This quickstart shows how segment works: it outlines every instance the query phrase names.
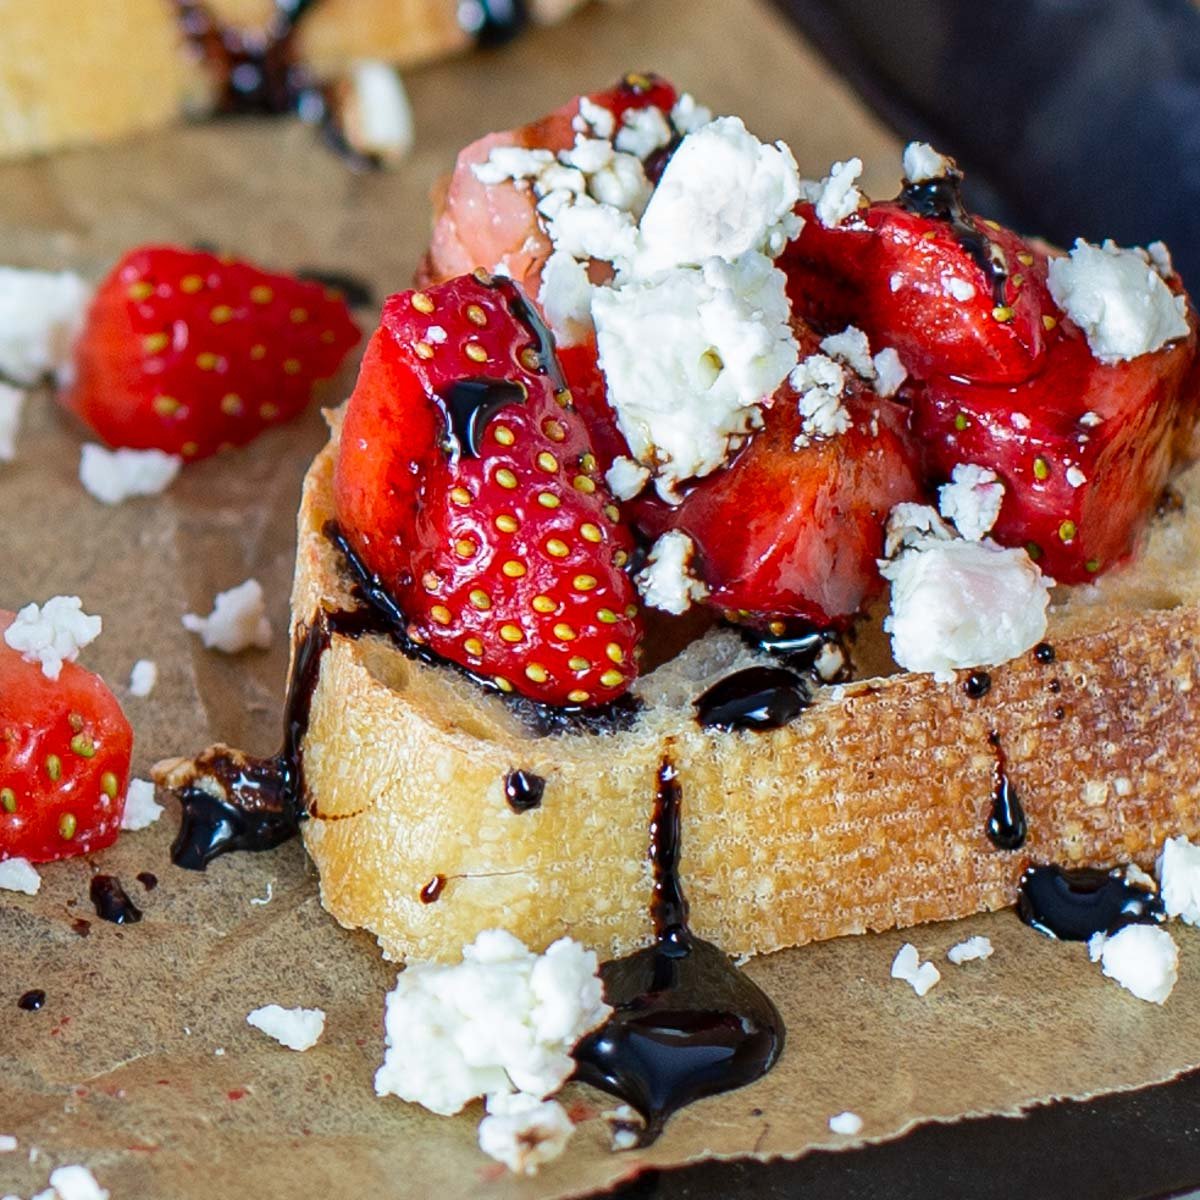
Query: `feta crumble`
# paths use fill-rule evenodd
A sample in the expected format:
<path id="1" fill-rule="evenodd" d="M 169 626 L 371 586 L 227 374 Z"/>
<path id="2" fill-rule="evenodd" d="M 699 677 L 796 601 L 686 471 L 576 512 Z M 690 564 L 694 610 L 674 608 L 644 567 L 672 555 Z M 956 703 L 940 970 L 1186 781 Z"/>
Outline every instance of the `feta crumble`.
<path id="1" fill-rule="evenodd" d="M 969 541 L 979 541 L 994 527 L 1003 502 L 1005 488 L 994 471 L 975 464 L 959 463 L 953 468 L 951 482 L 938 488 L 938 504 L 940 515 L 945 519 L 953 522 L 960 535 Z"/>
<path id="2" fill-rule="evenodd" d="M 940 972 L 931 961 L 920 962 L 918 950 L 912 943 L 905 943 L 896 954 L 891 967 L 891 977 L 909 983 L 918 996 L 924 996 L 941 978 Z"/>
<path id="3" fill-rule="evenodd" d="M 1073 488 L 1078 488 L 1087 482 L 1087 475 L 1077 466 L 1073 465 L 1068 467 L 1065 476 L 1067 483 Z"/>
<path id="4" fill-rule="evenodd" d="M 695 553 L 695 544 L 687 534 L 677 530 L 672 530 L 660 536 L 651 548 L 646 565 L 635 577 L 635 582 L 646 604 L 672 614 L 681 614 L 691 607 L 692 601 L 701 601 L 708 596 L 708 588 L 693 572 L 692 566 Z"/>
<path id="5" fill-rule="evenodd" d="M 14 1135 L 0 1135 L 0 1153 L 9 1153 L 15 1151 L 18 1146 L 18 1140 Z"/>
<path id="6" fill-rule="evenodd" d="M 881 398 L 892 398 L 909 375 L 895 348 L 885 347 L 875 354 L 873 361 L 875 372 L 875 390 Z"/>
<path id="7" fill-rule="evenodd" d="M 0 267 L 0 375 L 18 384 L 30 386 L 49 374 L 65 375 L 69 368 L 72 345 L 82 326 L 91 291 L 82 278 L 71 272 L 56 273 Z"/>
<path id="8" fill-rule="evenodd" d="M 487 1097 L 487 1111 L 478 1128 L 479 1147 L 491 1157 L 505 1164 L 511 1172 L 535 1175 L 542 1165 L 560 1157 L 575 1129 L 563 1106 L 557 1100 L 546 1100 L 524 1093 L 502 1093 Z"/>
<path id="9" fill-rule="evenodd" d="M 1178 949 L 1170 934 L 1161 927 L 1144 924 L 1130 924 L 1109 935 L 1097 932 L 1088 942 L 1089 956 L 1093 962 L 1100 962 L 1103 972 L 1139 999 L 1162 1005 L 1169 996 L 1178 978 Z"/>
<path id="10" fill-rule="evenodd" d="M 954 160 L 938 152 L 929 143 L 914 141 L 907 144 L 903 152 L 903 170 L 905 179 L 911 183 L 919 183 L 947 176 L 955 167 Z"/>
<path id="11" fill-rule="evenodd" d="M 140 659 L 135 662 L 131 670 L 130 679 L 128 689 L 130 695 L 137 698 L 144 698 L 149 696 L 156 685 L 158 677 L 158 668 L 154 661 L 146 659 Z"/>
<path id="12" fill-rule="evenodd" d="M 239 652 L 251 647 L 264 648 L 269 646 L 273 633 L 266 613 L 263 589 L 256 579 L 250 579 L 234 588 L 220 593 L 215 597 L 213 611 L 205 618 L 189 612 L 182 617 L 182 624 L 187 630 L 200 636 L 205 647 L 231 654 Z"/>
<path id="13" fill-rule="evenodd" d="M 952 947 L 947 951 L 947 958 L 953 965 L 961 965 L 969 961 L 983 960 L 991 957 L 994 951 L 993 945 L 988 937 L 976 935 L 968 938 Z"/>
<path id="14" fill-rule="evenodd" d="M 11 857 L 0 861 L 0 889 L 19 892 L 29 895 L 36 895 L 40 889 L 41 878 L 38 872 L 28 860 L 22 857 Z"/>
<path id="15" fill-rule="evenodd" d="M 608 486 L 618 500 L 624 501 L 632 499 L 642 491 L 650 477 L 650 471 L 632 459 L 625 456 L 618 456 L 607 471 L 605 477 Z"/>
<path id="16" fill-rule="evenodd" d="M 543 266 L 538 301 L 559 346 L 572 346 L 586 339 L 591 330 L 591 300 L 593 288 L 585 266 L 563 250 L 554 250 Z"/>
<path id="17" fill-rule="evenodd" d="M 495 146 L 490 151 L 488 159 L 482 163 L 473 164 L 471 169 L 477 180 L 486 185 L 493 185 L 510 180 L 524 180 L 536 178 L 549 166 L 555 163 L 555 156 L 551 151 L 543 149 L 533 149 L 517 146 Z"/>
<path id="18" fill-rule="evenodd" d="M 622 126 L 615 134 L 614 143 L 616 150 L 644 159 L 671 142 L 673 132 L 664 113 L 656 106 L 650 105 L 645 107 L 627 109 L 622 116 Z"/>
<path id="19" fill-rule="evenodd" d="M 825 337 L 820 343 L 820 350 L 826 355 L 847 365 L 861 377 L 868 381 L 874 380 L 876 373 L 875 363 L 871 355 L 868 337 L 862 330 L 853 326 L 849 326 L 841 332 Z"/>
<path id="20" fill-rule="evenodd" d="M 973 299 L 976 295 L 976 288 L 968 281 L 952 275 L 943 276 L 943 284 L 946 291 L 952 298 L 961 303 L 965 303 Z"/>
<path id="21" fill-rule="evenodd" d="M 710 109 L 698 103 L 690 93 L 682 93 L 678 98 L 670 114 L 671 122 L 676 131 L 683 136 L 690 134 L 713 120 L 713 114 Z"/>
<path id="22" fill-rule="evenodd" d="M 1084 332 L 1093 354 L 1099 361 L 1109 363 L 1131 359 L 1153 351 L 1189 333 L 1186 297 L 1173 294 L 1157 271 L 1136 250 L 1122 249 L 1110 240 L 1098 247 L 1078 238 L 1068 256 L 1053 257 L 1049 262 L 1048 285 L 1055 302 Z"/>
<path id="23" fill-rule="evenodd" d="M 83 613 L 81 598 L 73 596 L 54 596 L 41 606 L 31 603 L 19 610 L 16 617 L 4 632 L 4 640 L 9 647 L 19 652 L 26 661 L 39 663 L 45 676 L 54 681 L 59 678 L 63 663 L 77 660 L 79 651 L 95 640 L 102 631 L 102 618 Z"/>
<path id="24" fill-rule="evenodd" d="M 109 1200 L 110 1192 L 101 1187 L 90 1170 L 84 1165 L 64 1165 L 52 1171 L 49 1180 L 50 1187 L 37 1195 L 32 1200 Z"/>
<path id="25" fill-rule="evenodd" d="M 183 464 L 183 459 L 156 449 L 140 450 L 121 448 L 113 451 L 94 443 L 85 443 L 82 448 L 79 472 L 80 481 L 90 494 L 105 504 L 115 505 L 133 497 L 146 496 L 162 493 L 174 480 Z"/>
<path id="26" fill-rule="evenodd" d="M 299 1007 L 286 1009 L 275 1003 L 255 1009 L 247 1015 L 247 1023 L 276 1040 L 284 1046 L 295 1051 L 306 1051 L 318 1042 L 323 1033 L 326 1015 L 321 1008 L 308 1009 Z"/>
<path id="27" fill-rule="evenodd" d="M 799 395 L 798 405 L 801 418 L 801 430 L 793 445 L 798 449 L 808 445 L 815 439 L 826 439 L 845 432 L 850 428 L 850 416 L 842 401 L 846 385 L 844 369 L 831 358 L 821 354 L 813 354 L 801 361 L 788 375 L 789 386 Z"/>
<path id="28" fill-rule="evenodd" d="M 15 456 L 15 442 L 25 398 L 25 391 L 0 381 L 0 462 L 12 461 Z"/>
<path id="29" fill-rule="evenodd" d="M 842 162 L 834 162 L 828 175 L 821 182 L 805 181 L 802 185 L 803 194 L 814 206 L 818 221 L 827 228 L 833 228 L 854 214 L 863 202 L 865 197 L 855 183 L 864 169 L 861 158 L 854 157 Z"/>
<path id="30" fill-rule="evenodd" d="M 857 1114 L 850 1111 L 846 1111 L 832 1116 L 828 1120 L 828 1128 L 834 1133 L 851 1136 L 859 1134 L 863 1127 L 863 1119 Z"/>
<path id="31" fill-rule="evenodd" d="M 125 799 L 125 805 L 120 825 L 121 829 L 127 831 L 137 831 L 147 827 L 156 822 L 164 811 L 164 807 L 155 801 L 155 784 L 150 781 L 136 778 L 130 780 Z"/>
<path id="32" fill-rule="evenodd" d="M 578 259 L 595 258 L 621 265 L 631 262 L 637 249 L 637 228 L 630 214 L 621 211 L 610 205 L 599 203 L 586 194 L 576 193 L 564 188 L 555 188 L 538 204 L 538 211 L 543 217 L 547 234 L 555 249 Z"/>
<path id="33" fill-rule="evenodd" d="M 572 125 L 579 132 L 590 130 L 597 138 L 611 139 L 615 132 L 615 117 L 611 110 L 590 100 L 586 95 L 579 99 L 579 112 Z"/>
<path id="34" fill-rule="evenodd" d="M 1188 925 L 1200 925 L 1200 846 L 1194 845 L 1184 835 L 1166 840 L 1157 863 L 1157 871 L 1163 903 L 1168 916 L 1181 918 Z"/>
<path id="35" fill-rule="evenodd" d="M 575 1067 L 569 1052 L 581 1036 L 605 1020 L 611 1009 L 603 1002 L 596 955 L 569 938 L 558 939 L 542 956 L 531 953 L 516 937 L 502 930 L 487 930 L 466 947 L 460 964 L 409 963 L 387 997 L 385 1023 L 387 1047 L 384 1061 L 374 1077 L 378 1095 L 393 1094 L 443 1115 L 458 1113 L 472 1098 L 518 1090 L 540 1098 L 560 1088 Z"/>

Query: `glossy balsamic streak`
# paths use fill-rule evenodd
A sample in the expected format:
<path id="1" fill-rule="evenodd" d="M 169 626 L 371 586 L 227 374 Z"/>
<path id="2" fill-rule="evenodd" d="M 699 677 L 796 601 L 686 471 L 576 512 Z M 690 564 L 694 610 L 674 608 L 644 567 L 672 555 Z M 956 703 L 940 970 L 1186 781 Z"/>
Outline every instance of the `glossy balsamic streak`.
<path id="1" fill-rule="evenodd" d="M 1042 664 L 1053 664 L 1056 660 L 1056 653 L 1053 645 L 1047 642 L 1040 642 L 1035 646 L 1033 651 L 1036 661 Z"/>
<path id="2" fill-rule="evenodd" d="M 157 886 L 158 880 L 156 875 L 147 871 L 137 873 L 136 878 L 146 891 L 153 891 Z"/>
<path id="3" fill-rule="evenodd" d="M 750 667 L 725 677 L 708 689 L 695 703 L 697 718 L 702 727 L 726 730 L 746 730 L 765 731 L 781 727 L 796 718 L 811 702 L 811 693 L 805 680 L 792 671 L 781 667 Z"/>
<path id="4" fill-rule="evenodd" d="M 91 900 L 97 914 L 103 920 L 120 925 L 138 923 L 142 918 L 142 913 L 130 898 L 117 877 L 100 873 L 92 878 L 89 891 Z"/>
<path id="5" fill-rule="evenodd" d="M 747 644 L 770 655 L 792 670 L 802 674 L 810 674 L 817 678 L 817 662 L 826 647 L 835 647 L 841 654 L 843 667 L 834 678 L 822 678 L 820 682 L 835 682 L 849 677 L 851 658 L 844 638 L 835 630 L 805 623 L 797 623 L 782 634 L 766 633 L 749 629 L 743 626 L 734 626 Z"/>
<path id="6" fill-rule="evenodd" d="M 31 989 L 20 996 L 17 1002 L 17 1006 L 24 1011 L 38 1011 L 45 1005 L 46 993 L 40 989 Z"/>
<path id="7" fill-rule="evenodd" d="M 968 697 L 972 699 L 979 699 L 985 696 L 990 690 L 992 681 L 990 676 L 986 671 L 978 670 L 972 672 L 964 682 L 963 688 Z"/>
<path id="8" fill-rule="evenodd" d="M 785 1040 L 782 1019 L 769 998 L 715 946 L 691 934 L 687 925 L 688 907 L 678 872 L 680 842 L 681 796 L 674 766 L 666 760 L 659 771 L 658 794 L 650 830 L 650 855 L 655 876 L 651 912 L 655 934 L 654 945 L 601 967 L 606 999 L 615 1010 L 603 1026 L 583 1039 L 574 1051 L 577 1078 L 614 1095 L 637 1110 L 645 1121 L 638 1144 L 652 1143 L 674 1111 L 698 1099 L 745 1085 L 765 1074 L 776 1062 Z"/>
<path id="9" fill-rule="evenodd" d="M 509 772 L 506 776 L 504 783 L 505 796 L 510 807 L 517 812 L 524 812 L 540 807 L 545 789 L 545 780 L 542 776 L 522 769 Z"/>
<path id="10" fill-rule="evenodd" d="M 76 918 L 71 923 L 71 929 L 78 936 L 85 937 L 90 935 L 91 927 L 91 922 L 83 918 Z"/>
<path id="11" fill-rule="evenodd" d="M 420 890 L 419 897 L 423 904 L 435 903 L 439 898 L 446 882 L 445 876 L 437 874 Z"/>
<path id="12" fill-rule="evenodd" d="M 517 381 L 485 378 L 456 380 L 438 393 L 436 398 L 447 419 L 449 448 L 452 456 L 463 455 L 474 458 L 480 457 L 482 437 L 487 424 L 499 410 L 514 404 L 524 404 L 527 398 L 526 389 Z"/>
<path id="13" fill-rule="evenodd" d="M 1028 829 L 1027 820 L 1019 796 L 1008 777 L 1006 756 L 998 734 L 994 730 L 989 736 L 989 743 L 994 750 L 993 793 L 992 809 L 985 827 L 989 838 L 998 849 L 1009 851 L 1020 849 L 1026 841 Z"/>
<path id="14" fill-rule="evenodd" d="M 1064 868 L 1054 865 L 1031 866 L 1021 878 L 1017 909 L 1020 919 L 1039 932 L 1055 939 L 1085 941 L 1097 933 L 1109 934 L 1124 926 L 1137 923 L 1156 924 L 1164 920 L 1163 904 L 1159 896 L 1129 882 L 1124 869 Z"/>

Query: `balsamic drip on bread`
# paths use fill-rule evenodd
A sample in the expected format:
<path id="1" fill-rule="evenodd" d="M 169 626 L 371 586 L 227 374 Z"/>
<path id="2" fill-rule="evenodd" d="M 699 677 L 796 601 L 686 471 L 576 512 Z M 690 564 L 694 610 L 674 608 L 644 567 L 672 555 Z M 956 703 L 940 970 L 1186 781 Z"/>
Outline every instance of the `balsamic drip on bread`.
<path id="1" fill-rule="evenodd" d="M 98 916 L 105 921 L 120 925 L 130 924 L 140 922 L 143 914 L 130 898 L 117 877 L 105 874 L 98 874 L 92 878 L 89 891 L 91 901 Z"/>
<path id="2" fill-rule="evenodd" d="M 525 812 L 540 807 L 544 793 L 546 781 L 541 775 L 522 769 L 511 771 L 505 776 L 504 785 L 505 797 L 511 809 L 516 812 Z"/>
<path id="3" fill-rule="evenodd" d="M 772 1002 L 718 947 L 693 935 L 688 926 L 688 906 L 679 876 L 681 793 L 674 765 L 667 758 L 659 768 L 657 797 L 650 829 L 649 853 L 655 878 L 651 910 L 655 939 L 651 946 L 601 966 L 605 997 L 615 1010 L 604 1025 L 585 1037 L 574 1050 L 577 1078 L 621 1099 L 640 1113 L 645 1123 L 638 1137 L 640 1146 L 654 1141 L 673 1112 L 700 1098 L 746 1085 L 764 1075 L 777 1060 L 784 1044 L 784 1023 Z"/>
<path id="4" fill-rule="evenodd" d="M 1020 849 L 1026 841 L 1028 830 L 1027 820 L 1018 794 L 1010 781 L 1007 770 L 1007 760 L 998 733 L 993 730 L 989 735 L 988 741 L 994 752 L 992 809 L 986 824 L 986 831 L 990 840 L 998 849 L 1009 851 Z"/>
<path id="5" fill-rule="evenodd" d="M 24 1011 L 38 1011 L 45 1005 L 46 993 L 40 989 L 31 989 L 20 996 L 17 1002 L 17 1006 Z"/>
<path id="6" fill-rule="evenodd" d="M 1054 939 L 1085 941 L 1097 933 L 1110 934 L 1129 924 L 1159 924 L 1165 919 L 1164 906 L 1159 896 L 1129 880 L 1126 869 L 1065 868 L 1054 865 L 1039 865 L 1028 868 L 1020 881 L 1017 908 L 1021 920 L 1039 932 Z"/>
<path id="7" fill-rule="evenodd" d="M 697 719 L 702 727 L 729 731 L 738 730 L 764 731 L 779 728 L 796 718 L 811 702 L 811 693 L 807 683 L 801 676 L 786 668 L 769 666 L 754 666 L 733 673 L 717 681 L 695 703 Z"/>

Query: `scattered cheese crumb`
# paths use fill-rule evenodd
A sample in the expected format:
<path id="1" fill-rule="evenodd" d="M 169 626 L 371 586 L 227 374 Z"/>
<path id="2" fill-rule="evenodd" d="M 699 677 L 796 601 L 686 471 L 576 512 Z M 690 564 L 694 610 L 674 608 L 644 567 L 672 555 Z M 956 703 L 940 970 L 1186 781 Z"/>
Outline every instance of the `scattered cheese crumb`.
<path id="1" fill-rule="evenodd" d="M 1087 411 L 1079 419 L 1079 424 L 1086 428 L 1094 428 L 1098 426 L 1102 423 L 1104 418 L 1093 411 Z"/>
<path id="2" fill-rule="evenodd" d="M 593 289 L 586 266 L 564 251 L 556 249 L 548 258 L 543 266 L 538 301 L 558 345 L 567 347 L 586 339 L 592 329 L 591 312 L 591 301 Z"/>
<path id="3" fill-rule="evenodd" d="M 631 458 L 624 456 L 618 456 L 607 471 L 605 477 L 607 483 L 616 498 L 623 501 L 631 499 L 640 493 L 650 478 L 650 471 Z"/>
<path id="4" fill-rule="evenodd" d="M 125 806 L 121 821 L 120 828 L 127 831 L 138 831 L 156 822 L 165 809 L 155 801 L 155 786 L 153 782 L 136 778 L 130 780 L 125 800 Z"/>
<path id="5" fill-rule="evenodd" d="M 987 959 L 993 954 L 994 949 L 989 937 L 976 935 L 968 938 L 952 947 L 947 952 L 947 958 L 953 965 L 960 965 L 969 961 Z"/>
<path id="6" fill-rule="evenodd" d="M 891 977 L 909 983 L 918 996 L 924 996 L 941 978 L 940 972 L 931 961 L 920 962 L 918 950 L 912 943 L 905 943 L 896 954 L 891 969 Z"/>
<path id="7" fill-rule="evenodd" d="M 598 138 L 612 139 L 615 131 L 615 117 L 611 110 L 590 100 L 587 96 L 582 96 L 579 101 L 579 113 L 573 124 L 574 128 L 581 132 L 588 129 Z"/>
<path id="8" fill-rule="evenodd" d="M 436 345 L 445 343 L 447 339 L 447 332 L 444 327 L 436 324 L 431 324 L 426 331 L 425 338 L 427 341 Z"/>
<path id="9" fill-rule="evenodd" d="M 489 1156 L 505 1164 L 511 1171 L 528 1175 L 536 1174 L 541 1165 L 560 1157 L 575 1129 L 563 1106 L 557 1100 L 545 1100 L 522 1092 L 488 1096 L 487 1113 L 478 1127 L 479 1146 Z"/>
<path id="10" fill-rule="evenodd" d="M 1087 475 L 1077 466 L 1073 465 L 1067 468 L 1065 476 L 1068 483 L 1072 488 L 1078 488 L 1087 482 Z"/>
<path id="11" fill-rule="evenodd" d="M 960 535 L 970 541 L 979 541 L 992 529 L 998 517 L 1003 501 L 1005 488 L 994 471 L 975 464 L 961 463 L 954 466 L 951 481 L 938 489 L 939 511 L 943 518 L 953 522 Z"/>
<path id="12" fill-rule="evenodd" d="M 156 449 L 142 450 L 125 449 L 109 450 L 97 444 L 87 442 L 82 448 L 79 472 L 80 481 L 90 494 L 105 504 L 116 505 L 130 498 L 162 493 L 174 480 L 183 464 L 183 459 Z"/>
<path id="13" fill-rule="evenodd" d="M 850 1111 L 845 1111 L 829 1118 L 828 1123 L 829 1129 L 834 1133 L 851 1136 L 859 1134 L 863 1127 L 863 1119 L 857 1114 Z"/>
<path id="14" fill-rule="evenodd" d="M 945 290 L 952 298 L 961 303 L 965 303 L 973 299 L 977 293 L 973 284 L 954 275 L 948 275 L 943 278 Z"/>
<path id="15" fill-rule="evenodd" d="M 9 647 L 20 652 L 26 661 L 40 663 L 44 675 L 51 680 L 58 680 L 64 662 L 75 661 L 80 650 L 95 640 L 102 631 L 102 618 L 83 613 L 81 598 L 73 596 L 54 596 L 41 606 L 31 603 L 20 609 L 16 617 L 4 632 L 4 640 Z"/>
<path id="16" fill-rule="evenodd" d="M 496 146 L 491 149 L 486 162 L 473 164 L 471 169 L 476 178 L 486 185 L 494 185 L 509 180 L 533 179 L 555 162 L 555 156 L 551 151 L 543 149 L 533 149 L 517 146 Z"/>
<path id="17" fill-rule="evenodd" d="M 273 897 L 273 882 L 269 880 L 266 884 L 266 890 L 264 896 L 260 897 L 250 897 L 249 904 L 256 906 L 264 906 L 270 903 Z"/>
<path id="18" fill-rule="evenodd" d="M 1166 840 L 1157 863 L 1157 871 L 1163 903 L 1168 916 L 1181 918 L 1188 925 L 1200 925 L 1200 846 L 1195 845 L 1184 835 Z"/>
<path id="19" fill-rule="evenodd" d="M 0 861 L 0 889 L 15 891 L 34 896 L 40 890 L 41 878 L 38 872 L 28 860 L 22 857 L 11 857 Z"/>
<path id="20" fill-rule="evenodd" d="M 954 167 L 954 161 L 938 152 L 929 143 L 914 141 L 907 144 L 903 153 L 903 168 L 905 179 L 911 183 L 919 183 L 946 176 Z"/>
<path id="21" fill-rule="evenodd" d="M 640 1144 L 642 1134 L 645 1128 L 645 1123 L 641 1115 L 628 1104 L 623 1104 L 614 1109 L 605 1111 L 601 1115 L 610 1127 L 611 1149 L 616 1152 L 632 1149 Z"/>
<path id="22" fill-rule="evenodd" d="M 18 1139 L 12 1135 L 0 1135 L 0 1153 L 7 1153 L 15 1151 L 18 1146 Z"/>
<path id="23" fill-rule="evenodd" d="M 875 354 L 873 361 L 876 375 L 876 393 L 883 398 L 890 398 L 894 396 L 909 374 L 902 363 L 896 349 L 889 347 L 885 347 Z"/>
<path id="24" fill-rule="evenodd" d="M 206 618 L 190 613 L 183 615 L 182 624 L 186 629 L 200 636 L 205 647 L 232 654 L 251 647 L 266 648 L 271 643 L 272 629 L 266 614 L 263 589 L 256 579 L 250 579 L 236 587 L 215 596 L 213 611 Z"/>
<path id="25" fill-rule="evenodd" d="M 820 182 L 807 181 L 802 185 L 806 198 L 813 203 L 818 221 L 827 228 L 833 228 L 856 212 L 864 200 L 864 196 L 855 184 L 864 169 L 861 158 L 854 157 L 843 162 L 834 162 L 828 175 Z"/>
<path id="26" fill-rule="evenodd" d="M 516 937 L 502 930 L 486 930 L 464 949 L 460 964 L 409 963 L 387 998 L 385 1022 L 387 1051 L 374 1080 L 378 1095 L 393 1094 L 443 1115 L 455 1114 L 473 1098 L 516 1090 L 542 1097 L 560 1088 L 575 1067 L 569 1053 L 581 1036 L 602 1022 L 612 1010 L 603 1002 L 596 955 L 568 937 L 557 940 L 541 956 L 531 953 Z"/>
<path id="27" fill-rule="evenodd" d="M 25 397 L 24 390 L 0 382 L 0 462 L 12 461 L 15 456 L 15 441 Z"/>
<path id="28" fill-rule="evenodd" d="M 1130 924 L 1109 935 L 1097 933 L 1087 943 L 1092 962 L 1100 962 L 1104 973 L 1140 999 L 1162 1005 L 1170 995 L 1178 976 L 1178 949 L 1170 934 L 1161 927 L 1145 924 Z"/>
<path id="29" fill-rule="evenodd" d="M 692 566 L 695 554 L 695 544 L 687 534 L 677 530 L 672 530 L 660 536 L 651 548 L 646 565 L 635 577 L 635 582 L 646 604 L 672 614 L 681 614 L 689 609 L 693 601 L 701 601 L 709 595 L 707 586 L 693 573 Z"/>
<path id="30" fill-rule="evenodd" d="M 871 356 L 868 337 L 862 330 L 853 326 L 849 326 L 840 333 L 829 335 L 820 342 L 820 350 L 826 355 L 847 365 L 866 381 L 874 381 L 876 374 L 875 363 Z"/>
<path id="31" fill-rule="evenodd" d="M 1078 238 L 1069 255 L 1050 258 L 1047 284 L 1056 303 L 1084 332 L 1094 356 L 1103 363 L 1131 359 L 1153 351 L 1189 333 L 1186 297 L 1172 293 L 1154 267 L 1136 250 L 1122 249 L 1110 240 L 1098 247 Z"/>
<path id="32" fill-rule="evenodd" d="M 621 129 L 616 133 L 614 144 L 617 150 L 634 155 L 643 160 L 672 141 L 673 133 L 665 115 L 658 107 L 651 105 L 645 107 L 628 109 L 623 113 Z"/>
<path id="33" fill-rule="evenodd" d="M 711 110 L 697 102 L 691 94 L 685 92 L 679 96 L 671 112 L 671 123 L 679 134 L 686 136 L 712 121 L 713 117 Z"/>
<path id="34" fill-rule="evenodd" d="M 798 405 L 801 417 L 801 432 L 795 439 L 795 448 L 802 448 L 815 439 L 829 438 L 848 431 L 851 417 L 841 401 L 847 384 L 843 367 L 825 354 L 813 354 L 801 361 L 788 375 L 789 386 L 799 395 Z"/>
<path id="35" fill-rule="evenodd" d="M 129 694 L 134 697 L 141 698 L 149 697 L 157 683 L 158 673 L 157 665 L 153 660 L 141 659 L 136 661 L 131 670 L 130 681 L 128 687 Z"/>
<path id="36" fill-rule="evenodd" d="M 81 328 L 91 291 L 81 277 L 71 272 L 56 273 L 0 267 L 0 374 L 17 384 L 32 385 L 48 374 L 62 374 L 68 369 L 72 345 Z"/>
<path id="37" fill-rule="evenodd" d="M 56 1168 L 49 1177 L 50 1188 L 48 1193 L 57 1200 L 108 1200 L 110 1193 L 101 1187 L 90 1170 L 83 1165 L 69 1165 Z"/>
<path id="38" fill-rule="evenodd" d="M 271 1004 L 254 1010 L 246 1017 L 247 1023 L 273 1038 L 284 1046 L 296 1051 L 306 1051 L 318 1042 L 323 1033 L 326 1015 L 321 1008 L 308 1009 L 299 1007 L 286 1009 L 276 1004 Z"/>

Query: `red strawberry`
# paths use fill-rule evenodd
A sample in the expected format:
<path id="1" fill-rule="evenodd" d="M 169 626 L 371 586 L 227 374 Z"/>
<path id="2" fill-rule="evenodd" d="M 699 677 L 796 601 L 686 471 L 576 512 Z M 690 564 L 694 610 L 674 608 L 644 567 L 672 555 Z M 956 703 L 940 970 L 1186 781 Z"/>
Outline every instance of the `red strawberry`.
<path id="1" fill-rule="evenodd" d="M 445 657 L 543 702 L 593 706 L 622 694 L 633 677 L 640 630 L 632 584 L 623 569 L 633 545 L 600 473 L 588 434 L 561 379 L 552 344 L 516 284 L 479 273 L 421 291 L 396 294 L 384 304 L 381 327 L 372 338 L 342 427 L 335 481 L 337 515 L 356 552 L 381 579 L 410 619 L 410 633 Z"/>
<path id="2" fill-rule="evenodd" d="M 915 429 L 923 445 L 929 474 L 936 479 L 947 478 L 957 463 L 975 463 L 996 470 L 1007 489 L 993 537 L 1006 545 L 1026 545 L 1045 572 L 1060 583 L 1084 582 L 1128 556 L 1160 496 L 1173 461 L 1175 431 L 1191 426 L 1200 398 L 1200 381 L 1192 374 L 1196 343 L 1195 334 L 1174 346 L 1109 366 L 1096 361 L 1080 331 L 1067 324 L 1049 349 L 1040 375 L 1013 388 L 952 381 L 933 382 L 913 394 Z"/>
<path id="3" fill-rule="evenodd" d="M 0 860 L 19 856 L 38 863 L 95 851 L 113 843 L 118 833 L 129 776 L 132 733 L 117 701 L 99 677 L 73 663 L 64 663 L 58 681 L 48 680 L 37 663 L 27 662 L 0 638 Z M 0 634 L 13 621 L 13 614 L 0 611 Z"/>
<path id="4" fill-rule="evenodd" d="M 924 498 L 918 472 L 918 451 L 909 430 L 907 409 L 877 396 L 846 368 L 847 390 L 842 402 L 851 421 L 847 431 L 796 447 L 803 426 L 796 391 L 785 381 L 764 414 L 764 424 L 728 467 L 695 483 L 680 506 L 671 510 L 657 501 L 638 501 L 634 508 L 656 534 L 673 527 L 689 534 L 698 548 L 700 573 L 710 590 L 711 603 L 757 625 L 772 619 L 803 619 L 823 626 L 845 622 L 881 584 L 876 564 L 883 551 L 883 528 L 893 504 Z M 817 351 L 815 335 L 799 326 L 796 331 L 804 356 Z"/>
<path id="5" fill-rule="evenodd" d="M 60 399 L 111 446 L 156 448 L 194 460 L 251 440 L 264 429 L 293 418 L 311 401 L 315 382 L 332 376 L 360 336 L 342 299 L 319 285 L 264 271 L 250 264 L 174 247 L 142 247 L 127 254 L 100 285 L 76 350 L 74 381 Z"/>
<path id="6" fill-rule="evenodd" d="M 1058 313 L 1046 288 L 1046 256 L 1007 229 L 964 212 L 954 177 L 908 186 L 899 201 L 873 204 L 832 229 L 821 225 L 809 204 L 800 208 L 806 224 L 781 263 L 789 277 L 789 291 L 797 312 L 831 332 L 852 323 L 865 331 L 873 345 L 894 347 L 908 371 L 916 378 L 955 377 L 992 383 L 1018 383 L 1038 369 Z"/>

